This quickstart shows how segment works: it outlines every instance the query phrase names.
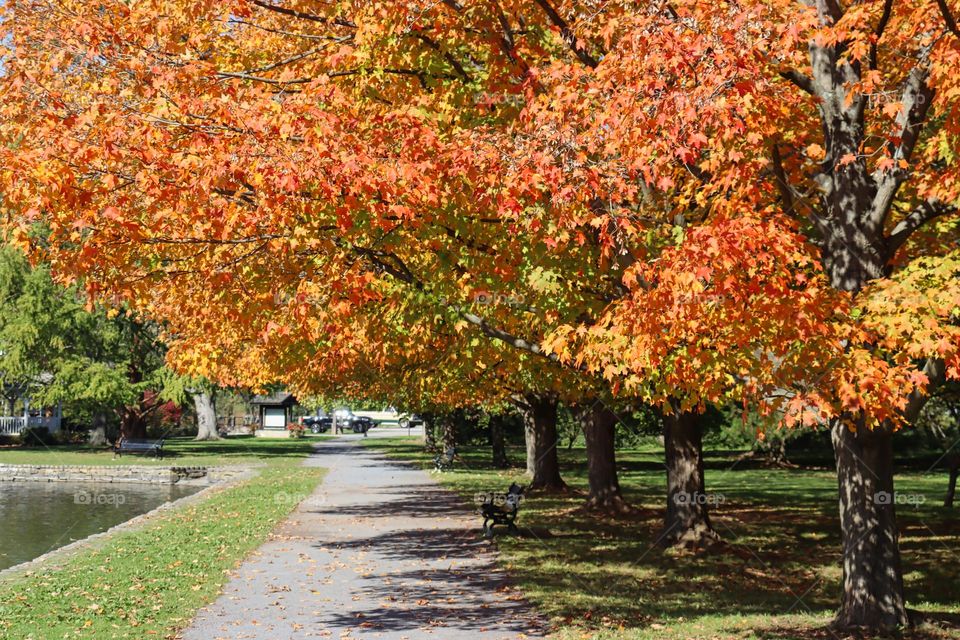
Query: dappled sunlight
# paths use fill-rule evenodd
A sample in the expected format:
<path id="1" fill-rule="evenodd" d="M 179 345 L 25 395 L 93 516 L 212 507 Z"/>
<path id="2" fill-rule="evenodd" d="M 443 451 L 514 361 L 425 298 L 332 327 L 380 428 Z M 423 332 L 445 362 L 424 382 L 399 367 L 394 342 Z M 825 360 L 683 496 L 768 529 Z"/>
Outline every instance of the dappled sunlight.
<path id="1" fill-rule="evenodd" d="M 535 535 L 500 535 L 495 540 L 503 555 L 503 563 L 539 608 L 559 624 L 610 634 L 610 638 L 760 637 L 782 639 L 838 639 L 826 626 L 835 611 L 841 576 L 835 477 L 819 470 L 744 468 L 733 464 L 734 456 L 714 456 L 706 479 L 708 491 L 724 497 L 710 516 L 724 543 L 694 554 L 665 551 L 655 544 L 662 525 L 664 468 L 655 469 L 656 452 L 647 450 L 617 452 L 624 470 L 620 476 L 624 496 L 638 508 L 639 517 L 590 516 L 577 511 L 586 494 L 581 449 L 561 453 L 561 473 L 573 490 L 567 494 L 531 494 L 524 503 L 518 523 L 522 531 L 539 532 Z M 908 473 L 896 478 L 901 489 L 929 497 L 923 506 L 899 509 L 908 602 L 924 601 L 933 613 L 960 612 L 960 592 L 951 571 L 960 539 L 960 525 L 937 505 L 945 483 L 943 477 Z M 464 448 L 462 465 L 437 477 L 464 496 L 522 480 L 522 469 L 490 470 L 485 449 Z M 426 465 L 428 457 L 417 444 L 383 441 L 367 444 L 385 448 L 392 457 Z M 927 628 L 907 637 L 921 640 L 948 637 L 950 625 L 947 630 Z"/>

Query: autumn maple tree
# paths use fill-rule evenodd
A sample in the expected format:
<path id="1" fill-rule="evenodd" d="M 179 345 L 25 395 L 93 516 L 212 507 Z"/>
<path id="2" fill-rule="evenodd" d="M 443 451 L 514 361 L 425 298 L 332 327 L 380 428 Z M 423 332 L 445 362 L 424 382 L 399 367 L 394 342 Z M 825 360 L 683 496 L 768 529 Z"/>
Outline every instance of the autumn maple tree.
<path id="1" fill-rule="evenodd" d="M 912 421 L 933 385 L 958 376 L 957 157 L 960 36 L 956 1 L 797 1 L 604 3 L 530 1 L 405 3 L 401 2 L 138 2 L 21 2 L 4 5 L 0 184 L 12 236 L 48 258 L 62 279 L 82 278 L 91 296 L 117 298 L 168 323 L 172 358 L 183 370 L 231 385 L 278 379 L 312 389 L 369 388 L 377 376 L 419 398 L 502 401 L 506 390 L 580 404 L 587 436 L 592 501 L 620 504 L 608 402 L 615 396 L 658 406 L 666 422 L 669 540 L 712 538 L 705 506 L 672 498 L 704 492 L 699 412 L 707 403 L 750 403 L 784 426 L 812 424 L 831 429 L 837 461 L 844 549 L 840 626 L 888 627 L 907 624 L 893 501 L 877 498 L 893 491 L 893 432 Z M 445 366 L 453 375 L 410 376 L 410 372 Z"/>

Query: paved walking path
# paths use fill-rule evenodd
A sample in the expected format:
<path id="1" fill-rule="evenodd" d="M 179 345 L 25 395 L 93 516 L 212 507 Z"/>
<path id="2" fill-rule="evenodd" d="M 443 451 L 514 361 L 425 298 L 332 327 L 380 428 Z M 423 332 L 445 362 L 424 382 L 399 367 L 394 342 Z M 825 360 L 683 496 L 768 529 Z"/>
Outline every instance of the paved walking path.
<path id="1" fill-rule="evenodd" d="M 355 435 L 323 441 L 306 464 L 330 469 L 320 488 L 300 505 L 259 550 L 239 567 L 217 601 L 199 612 L 191 627 L 183 632 L 183 640 L 336 638 L 433 639 L 508 639 L 542 636 L 542 622 L 494 567 L 490 545 L 478 535 L 478 517 L 438 486 L 429 473 L 390 461 L 357 444 Z"/>

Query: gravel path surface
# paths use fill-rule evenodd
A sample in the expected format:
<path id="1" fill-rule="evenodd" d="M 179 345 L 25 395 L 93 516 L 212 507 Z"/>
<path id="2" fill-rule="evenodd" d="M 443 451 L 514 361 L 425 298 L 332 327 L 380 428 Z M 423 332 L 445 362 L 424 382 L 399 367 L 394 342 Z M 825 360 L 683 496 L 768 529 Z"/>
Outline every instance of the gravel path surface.
<path id="1" fill-rule="evenodd" d="M 262 547 L 236 570 L 219 599 L 201 611 L 181 637 L 185 640 L 318 638 L 451 639 L 543 638 L 543 622 L 495 567 L 491 546 L 480 537 L 478 516 L 439 486 L 429 473 L 390 461 L 358 445 L 356 435 L 322 441 L 306 464 L 330 469 L 319 490 L 305 499 Z M 302 497 L 277 496 L 281 499 L 295 500 Z"/>

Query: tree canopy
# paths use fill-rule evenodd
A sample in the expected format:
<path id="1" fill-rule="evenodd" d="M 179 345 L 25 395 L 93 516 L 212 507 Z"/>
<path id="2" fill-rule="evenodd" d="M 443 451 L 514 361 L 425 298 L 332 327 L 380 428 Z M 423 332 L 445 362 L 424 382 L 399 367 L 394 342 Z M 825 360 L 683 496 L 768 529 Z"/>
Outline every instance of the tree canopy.
<path id="1" fill-rule="evenodd" d="M 837 453 L 849 567 L 868 566 L 858 552 L 898 558 L 892 508 L 870 503 L 875 492 L 893 488 L 888 434 L 916 417 L 932 386 L 960 376 L 957 140 L 960 135 L 960 35 L 957 2 L 790 0 L 581 3 L 520 0 L 480 3 L 253 1 L 44 2 L 5 4 L 0 29 L 7 94 L 0 108 L 0 181 L 10 229 L 66 281 L 82 277 L 89 296 L 122 300 L 167 324 L 171 359 L 184 371 L 236 385 L 283 381 L 314 391 L 370 383 L 363 366 L 423 399 L 502 398 L 502 389 L 522 384 L 586 396 L 620 394 L 678 413 L 732 401 L 759 406 L 774 422 L 831 426 Z M 851 577 L 842 619 L 853 624 L 899 624 L 907 619 L 901 599 L 877 595 L 896 590 L 898 568 Z M 50 231 L 40 243 L 28 241 L 38 223 Z M 883 540 L 857 535 L 875 522 Z"/>

